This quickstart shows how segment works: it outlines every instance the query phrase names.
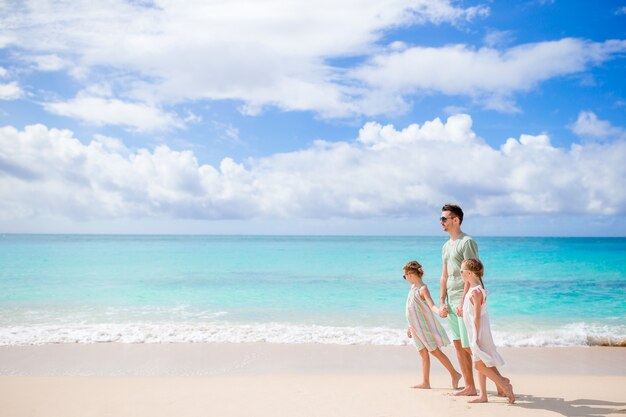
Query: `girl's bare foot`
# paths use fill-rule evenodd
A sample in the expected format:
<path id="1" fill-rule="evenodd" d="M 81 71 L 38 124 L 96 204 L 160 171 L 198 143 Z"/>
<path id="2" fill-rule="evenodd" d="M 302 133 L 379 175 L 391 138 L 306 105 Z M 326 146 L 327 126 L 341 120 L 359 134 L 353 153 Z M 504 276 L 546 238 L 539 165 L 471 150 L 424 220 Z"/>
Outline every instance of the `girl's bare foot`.
<path id="1" fill-rule="evenodd" d="M 513 392 L 513 388 L 511 384 L 509 382 L 505 387 L 505 393 L 508 399 L 508 402 L 511 404 L 515 403 L 515 396 Z"/>
<path id="2" fill-rule="evenodd" d="M 488 400 L 487 396 L 481 396 L 483 395 L 479 396 L 479 397 L 468 401 L 468 403 L 487 403 L 488 401 Z"/>
<path id="3" fill-rule="evenodd" d="M 411 388 L 416 389 L 430 389 L 431 387 L 429 383 L 424 383 L 423 381 L 423 383 L 412 386 L 411 387 Z"/>
<path id="4" fill-rule="evenodd" d="M 506 397 L 506 394 L 504 390 L 498 385 L 496 385 L 497 389 L 497 396 L 502 397 Z M 505 384 L 509 384 L 510 382 L 509 378 L 505 377 L 502 377 L 502 380 L 503 378 Z"/>
<path id="5" fill-rule="evenodd" d="M 476 389 L 474 388 L 468 387 L 463 388 L 463 389 L 452 394 L 454 396 L 476 396 L 478 395 Z"/>
<path id="6" fill-rule="evenodd" d="M 459 381 L 461 380 L 462 376 L 462 374 L 457 372 L 456 373 L 453 377 L 452 375 L 452 388 L 454 389 L 458 389 Z"/>

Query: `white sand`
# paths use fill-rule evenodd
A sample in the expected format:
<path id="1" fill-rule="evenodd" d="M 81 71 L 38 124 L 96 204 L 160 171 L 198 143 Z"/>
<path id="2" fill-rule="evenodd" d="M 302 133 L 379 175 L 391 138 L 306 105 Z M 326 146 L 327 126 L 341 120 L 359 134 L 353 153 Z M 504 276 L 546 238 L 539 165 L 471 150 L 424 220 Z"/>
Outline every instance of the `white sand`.
<path id="1" fill-rule="evenodd" d="M 419 381 L 420 373 L 419 357 L 412 347 L 250 344 L 197 344 L 141 345 L 103 344 L 99 345 L 55 345 L 0 348 L 0 415 L 13 417 L 28 416 L 151 416 L 369 416 L 375 417 L 484 416 L 624 416 L 626 412 L 626 348 L 518 348 L 500 349 L 507 363 L 500 371 L 511 379 L 518 397 L 517 404 L 509 406 L 504 399 L 490 395 L 490 404 L 467 404 L 466 399 L 450 396 L 449 380 L 442 366 L 434 360 L 432 364 L 432 390 L 412 390 L 407 387 Z M 445 350 L 456 365 L 453 350 Z"/>

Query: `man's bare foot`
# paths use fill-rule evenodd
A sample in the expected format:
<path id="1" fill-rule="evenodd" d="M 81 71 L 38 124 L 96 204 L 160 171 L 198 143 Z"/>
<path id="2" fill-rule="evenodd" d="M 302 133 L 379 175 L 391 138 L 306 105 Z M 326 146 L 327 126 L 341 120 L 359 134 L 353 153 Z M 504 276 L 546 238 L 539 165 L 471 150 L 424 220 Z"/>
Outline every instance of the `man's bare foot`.
<path id="1" fill-rule="evenodd" d="M 454 396 L 476 396 L 478 395 L 476 390 L 475 387 L 465 387 L 465 388 L 452 394 Z"/>
<path id="2" fill-rule="evenodd" d="M 456 373 L 453 377 L 452 375 L 452 388 L 454 389 L 458 389 L 459 381 L 461 380 L 462 376 L 462 374 L 457 372 Z"/>
<path id="3" fill-rule="evenodd" d="M 416 389 L 430 389 L 431 387 L 429 383 L 423 383 L 419 384 L 411 386 L 411 388 Z"/>
<path id="4" fill-rule="evenodd" d="M 511 384 L 509 383 L 508 383 L 505 388 L 505 393 L 508 399 L 508 402 L 511 404 L 515 403 L 516 398 L 513 392 L 513 388 Z"/>
<path id="5" fill-rule="evenodd" d="M 496 385 L 497 389 L 497 396 L 502 397 L 506 397 L 506 394 L 504 390 L 498 385 Z M 509 378 L 503 377 L 502 377 L 505 383 L 505 384 L 509 384 L 510 382 Z"/>
<path id="6" fill-rule="evenodd" d="M 468 403 L 487 403 L 488 401 L 488 400 L 487 396 L 481 396 L 483 395 L 479 396 L 479 397 L 468 401 Z"/>

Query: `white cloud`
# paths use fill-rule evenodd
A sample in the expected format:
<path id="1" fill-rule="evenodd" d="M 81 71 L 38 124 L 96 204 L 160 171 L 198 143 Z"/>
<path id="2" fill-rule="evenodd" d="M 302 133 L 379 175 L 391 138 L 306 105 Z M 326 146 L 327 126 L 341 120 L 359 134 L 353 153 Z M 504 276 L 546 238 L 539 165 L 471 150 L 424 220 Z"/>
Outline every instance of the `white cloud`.
<path id="1" fill-rule="evenodd" d="M 23 58 L 25 61 L 34 63 L 35 67 L 38 71 L 57 71 L 65 68 L 69 66 L 67 62 L 58 56 L 53 54 L 48 54 L 44 55 L 39 55 L 31 56 Z"/>
<path id="2" fill-rule="evenodd" d="M 122 75 L 126 80 L 118 89 L 118 97 L 146 103 L 177 103 L 188 100 L 207 99 L 214 100 L 227 99 L 242 100 L 245 114 L 258 114 L 268 105 L 282 109 L 314 111 L 325 117 L 344 117 L 360 113 L 360 109 L 353 104 L 354 88 L 341 69 L 327 65 L 327 59 L 369 55 L 387 30 L 426 22 L 457 25 L 487 15 L 490 10 L 486 6 L 461 7 L 451 0 L 353 0 L 305 2 L 298 0 L 236 0 L 221 2 L 161 0 L 153 3 L 113 0 L 98 2 L 79 0 L 71 2 L 29 0 L 19 5 L 13 4 L 0 14 L 0 36 L 7 44 L 24 50 L 24 58 L 32 60 L 34 66 L 46 71 L 64 68 L 85 84 Z"/>
<path id="3" fill-rule="evenodd" d="M 616 138 L 625 136 L 626 132 L 623 128 L 613 127 L 610 122 L 598 119 L 595 113 L 588 111 L 582 111 L 574 124 L 570 126 L 570 129 L 579 136 L 583 138 L 595 139 Z"/>
<path id="4" fill-rule="evenodd" d="M 0 83 L 0 100 L 14 100 L 23 97 L 24 93 L 19 86 L 17 82 L 13 82 L 4 84 Z"/>
<path id="5" fill-rule="evenodd" d="M 67 71 L 86 89 L 104 79 L 116 79 L 109 97 L 148 106 L 165 106 L 193 100 L 236 100 L 243 115 L 259 115 L 268 105 L 284 110 L 312 111 L 326 118 L 403 113 L 411 106 L 409 96 L 431 93 L 468 96 L 487 108 L 505 112 L 520 111 L 513 95 L 532 89 L 548 79 L 582 72 L 626 50 L 626 41 L 591 42 L 569 38 L 556 41 L 531 44 L 500 50 L 492 46 L 507 44 L 510 32 L 492 32 L 484 39 L 488 47 L 477 50 L 463 44 L 424 49 L 391 40 L 386 52 L 381 53 L 380 42 L 385 34 L 399 27 L 424 23 L 461 25 L 489 14 L 487 6 L 462 7 L 453 0 L 321 0 L 313 3 L 296 0 L 234 0 L 226 2 L 206 2 L 201 0 L 142 2 L 111 0 L 105 2 L 73 1 L 71 9 L 62 0 L 40 1 L 30 0 L 19 6 L 13 4 L 0 14 L 0 43 L 24 51 L 21 56 L 41 71 Z M 332 65 L 333 58 L 368 58 L 367 65 L 350 69 Z"/>
<path id="6" fill-rule="evenodd" d="M 485 17 L 489 15 L 490 11 L 488 7 L 483 5 L 471 7 L 464 9 L 453 6 L 450 1 L 424 1 L 413 3 L 413 12 L 417 20 L 422 23 L 429 22 L 437 24 L 447 22 L 455 23 L 465 21 L 470 21 L 478 17 Z"/>
<path id="7" fill-rule="evenodd" d="M 626 6 L 621 6 L 623 7 L 618 8 L 615 12 L 616 15 L 621 15 L 626 14 Z"/>
<path id="8" fill-rule="evenodd" d="M 80 95 L 76 98 L 62 102 L 51 102 L 44 105 L 47 111 L 64 116 L 76 118 L 95 125 L 118 125 L 127 127 L 133 130 L 147 132 L 183 126 L 183 122 L 175 115 L 164 111 L 156 107 L 147 104 L 126 102 L 116 99 Z"/>
<path id="9" fill-rule="evenodd" d="M 521 45 L 502 51 L 491 48 L 472 49 L 464 45 L 453 45 L 440 48 L 412 47 L 399 52 L 394 51 L 374 57 L 365 65 L 352 71 L 351 76 L 358 79 L 377 94 L 401 97 L 417 92 L 426 93 L 442 93 L 448 95 L 462 95 L 472 97 L 481 102 L 488 108 L 509 112 L 518 110 L 511 96 L 515 93 L 530 90 L 542 82 L 552 78 L 581 72 L 590 66 L 610 59 L 613 55 L 626 51 L 626 41 L 609 41 L 602 43 L 587 42 L 577 39 L 567 38 L 562 40 Z M 385 110 L 380 108 L 375 111 Z"/>
<path id="10" fill-rule="evenodd" d="M 626 214 L 626 189 L 616 186 L 626 179 L 626 141 L 576 144 L 567 149 L 554 147 L 547 135 L 521 135 L 519 139 L 511 138 L 499 149 L 488 145 L 474 133 L 470 115 L 454 115 L 445 122 L 438 119 L 398 129 L 373 122 L 365 124 L 354 141 L 333 143 L 322 141 L 299 151 L 249 159 L 242 163 L 226 158 L 216 167 L 199 163 L 192 151 L 176 151 L 162 145 L 154 149 L 129 150 L 118 140 L 101 136 L 84 145 L 70 131 L 51 129 L 41 125 L 30 126 L 21 131 L 8 127 L 0 129 L 0 219 L 58 216 L 74 219 L 142 218 L 163 217 L 209 219 L 353 218 L 398 218 L 431 212 L 447 201 L 459 201 L 470 213 L 488 215 L 584 214 L 591 215 Z"/>
<path id="11" fill-rule="evenodd" d="M 0 100 L 15 100 L 24 97 L 25 93 L 16 81 L 6 83 L 0 83 Z M 7 78 L 9 75 L 9 71 L 3 67 L 0 66 L 0 78 Z"/>
<path id="12" fill-rule="evenodd" d="M 484 42 L 486 46 L 490 48 L 499 47 L 503 46 L 512 42 L 514 38 L 513 32 L 511 31 L 492 30 L 488 32 L 484 38 Z"/>
<path id="13" fill-rule="evenodd" d="M 239 131 L 240 130 L 228 123 L 222 123 L 214 121 L 211 123 L 215 129 L 218 133 L 219 137 L 236 143 L 240 143 Z"/>

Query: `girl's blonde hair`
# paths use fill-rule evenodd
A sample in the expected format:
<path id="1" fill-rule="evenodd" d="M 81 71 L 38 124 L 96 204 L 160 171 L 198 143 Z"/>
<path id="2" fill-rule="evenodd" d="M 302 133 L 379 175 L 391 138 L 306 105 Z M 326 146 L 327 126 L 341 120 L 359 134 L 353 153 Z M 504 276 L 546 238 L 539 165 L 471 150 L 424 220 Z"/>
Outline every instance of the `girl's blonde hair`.
<path id="1" fill-rule="evenodd" d="M 471 258 L 463 261 L 462 266 L 464 265 L 467 270 L 477 275 L 481 283 L 484 290 L 484 284 L 482 278 L 484 274 L 484 267 L 482 263 L 479 259 L 475 258 Z"/>
<path id="2" fill-rule="evenodd" d="M 412 273 L 416 274 L 421 278 L 423 277 L 424 273 L 424 271 L 421 265 L 416 261 L 409 261 L 403 268 L 403 270 L 405 274 Z"/>

